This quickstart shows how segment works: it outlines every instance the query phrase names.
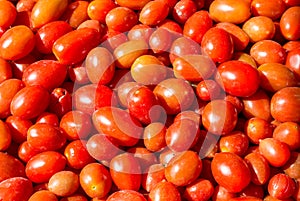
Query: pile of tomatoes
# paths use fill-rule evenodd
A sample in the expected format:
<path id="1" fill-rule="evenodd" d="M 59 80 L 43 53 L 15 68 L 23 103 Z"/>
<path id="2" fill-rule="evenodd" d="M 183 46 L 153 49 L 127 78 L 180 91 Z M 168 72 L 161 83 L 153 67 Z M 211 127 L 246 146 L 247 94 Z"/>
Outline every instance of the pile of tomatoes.
<path id="1" fill-rule="evenodd" d="M 90 0 L 0 0 L 0 201 L 9 201 L 205 201 L 300 201 L 300 0 Z"/>

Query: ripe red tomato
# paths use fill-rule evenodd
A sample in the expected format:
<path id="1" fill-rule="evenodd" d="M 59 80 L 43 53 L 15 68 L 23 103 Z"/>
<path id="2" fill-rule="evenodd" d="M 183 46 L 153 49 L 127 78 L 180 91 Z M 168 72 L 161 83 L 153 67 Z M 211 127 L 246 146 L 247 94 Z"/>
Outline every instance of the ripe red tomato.
<path id="1" fill-rule="evenodd" d="M 165 181 L 161 181 L 151 190 L 149 194 L 148 201 L 179 201 L 181 200 L 181 196 L 179 191 L 176 187 L 175 185 L 170 182 Z"/>
<path id="2" fill-rule="evenodd" d="M 131 9 L 127 7 L 124 7 L 121 6 L 113 8 L 106 14 L 105 21 L 108 28 L 116 31 L 123 32 L 129 31 L 133 26 L 137 24 L 138 20 L 137 14 Z"/>
<path id="3" fill-rule="evenodd" d="M 106 200 L 107 201 L 113 201 L 125 199 L 125 198 L 132 201 L 146 201 L 146 199 L 143 194 L 140 193 L 136 191 L 130 190 L 120 190 L 118 191 L 117 191 L 111 194 Z"/>
<path id="4" fill-rule="evenodd" d="M 162 1 L 149 1 L 142 9 L 139 16 L 139 21 L 143 24 L 151 26 L 154 26 L 158 24 L 164 20 L 168 15 L 170 7 L 164 2 Z"/>
<path id="5" fill-rule="evenodd" d="M 12 201 L 10 200 L 19 201 L 27 201 L 33 192 L 33 187 L 32 183 L 29 179 L 22 177 L 11 177 L 7 179 L 0 182 L 0 200 L 5 201 Z"/>
<path id="6" fill-rule="evenodd" d="M 77 174 L 71 171 L 70 171 L 64 170 L 66 171 L 61 171 L 56 173 L 50 178 L 47 186 L 50 192 L 51 192 L 58 196 L 63 196 L 65 197 L 71 195 L 76 192 L 80 184 L 79 183 L 79 178 Z"/>

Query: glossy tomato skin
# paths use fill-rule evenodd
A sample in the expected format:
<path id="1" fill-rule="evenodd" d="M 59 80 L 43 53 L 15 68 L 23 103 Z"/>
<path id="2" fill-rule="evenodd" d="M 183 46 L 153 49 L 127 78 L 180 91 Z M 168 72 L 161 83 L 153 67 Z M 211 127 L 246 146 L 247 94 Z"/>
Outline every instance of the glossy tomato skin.
<path id="1" fill-rule="evenodd" d="M 79 183 L 79 176 L 75 173 L 74 172 L 65 170 L 66 171 L 61 171 L 56 173 L 49 179 L 48 186 L 47 186 L 50 192 L 51 192 L 58 196 L 67 196 L 71 195 L 76 192 L 80 184 Z"/>
<path id="2" fill-rule="evenodd" d="M 25 177 L 25 168 L 22 162 L 16 158 L 8 154 L 1 152 L 0 153 L 0 175 L 0 181 L 1 181 L 14 177 Z"/>
<path id="3" fill-rule="evenodd" d="M 288 52 L 285 65 L 292 71 L 298 80 L 300 80 L 300 55 L 299 57 L 300 53 L 300 48 L 295 48 L 297 49 L 294 49 Z"/>
<path id="4" fill-rule="evenodd" d="M 105 18 L 105 21 L 107 25 L 108 29 L 112 29 L 116 31 L 123 32 L 129 31 L 133 26 L 137 24 L 138 20 L 137 14 L 131 9 L 126 7 L 119 6 L 112 9 L 108 12 Z"/>
<path id="5" fill-rule="evenodd" d="M 35 62 L 30 65 L 25 69 L 23 73 L 22 80 L 25 84 L 27 86 L 31 86 L 38 85 L 43 87 L 48 90 L 51 91 L 55 88 L 59 87 L 64 81 L 66 77 L 67 73 L 67 66 L 59 63 L 59 62 L 51 60 L 42 60 Z"/>
<path id="6" fill-rule="evenodd" d="M 49 111 L 55 114 L 60 118 L 72 109 L 72 100 L 71 93 L 65 88 L 59 88 L 61 87 L 53 89 L 50 95 L 50 99 L 49 108 L 48 106 Z"/>
<path id="7" fill-rule="evenodd" d="M 44 190 L 46 189 L 38 191 L 37 191 L 33 193 L 30 197 L 28 201 L 36 201 L 44 199 L 50 201 L 58 201 L 58 199 L 56 195 L 48 190 Z"/>
<path id="8" fill-rule="evenodd" d="M 223 62 L 227 61 L 231 59 L 233 55 L 234 47 L 233 41 L 229 33 L 222 29 L 216 27 L 212 27 L 214 28 L 211 28 L 205 33 L 201 42 L 201 46 L 206 54 L 211 57 L 211 59 L 215 62 Z"/>
<path id="9" fill-rule="evenodd" d="M 136 191 L 130 190 L 120 190 L 118 191 L 117 191 L 111 194 L 106 200 L 109 201 L 114 201 L 119 200 L 126 199 L 134 201 L 146 201 L 146 199 L 143 194 L 140 193 Z"/>
<path id="10" fill-rule="evenodd" d="M 95 111 L 92 117 L 93 123 L 98 132 L 103 133 L 111 137 L 115 140 L 118 145 L 126 146 L 130 146 L 135 145 L 142 134 L 142 128 L 140 122 L 135 118 L 130 116 L 129 112 L 115 107 L 102 107 Z"/>
<path id="11" fill-rule="evenodd" d="M 286 10 L 283 14 L 280 20 L 280 29 L 284 37 L 289 40 L 298 40 L 300 37 L 300 28 L 299 24 L 300 20 L 300 16 L 299 11 L 300 11 L 300 7 L 299 5 L 297 6 L 291 7 Z"/>
<path id="12" fill-rule="evenodd" d="M 204 179 L 198 179 L 187 186 L 184 192 L 183 196 L 189 200 L 193 200 L 191 201 L 197 200 L 202 201 L 209 200 L 212 196 L 214 192 L 214 187 L 212 183 L 208 180 Z"/>
<path id="13" fill-rule="evenodd" d="M 0 84 L 0 102 L 1 106 L 0 111 L 0 116 L 1 118 L 5 118 L 9 116 L 10 114 L 10 104 L 13 98 L 18 91 L 24 87 L 24 83 L 20 80 L 16 79 L 12 78 L 14 79 L 9 79 L 5 81 Z"/>
<path id="14" fill-rule="evenodd" d="M 87 12 L 88 16 L 92 19 L 97 20 L 101 23 L 105 23 L 105 17 L 110 10 L 116 7 L 116 5 L 113 1 L 109 0 L 101 1 L 102 0 L 97 0 L 89 3 Z"/>
<path id="15" fill-rule="evenodd" d="M 17 116 L 10 116 L 6 118 L 6 123 L 9 128 L 10 132 L 11 132 L 12 140 L 17 143 L 21 143 L 27 140 L 27 130 L 33 125 L 32 121 L 28 120 L 25 120 Z"/>
<path id="16" fill-rule="evenodd" d="M 249 140 L 247 135 L 240 131 L 234 131 L 229 134 L 225 136 L 222 136 L 219 140 L 219 147 L 221 152 L 229 152 L 237 154 L 237 155 L 243 157 L 247 150 L 248 150 L 249 144 Z"/>
<path id="17" fill-rule="evenodd" d="M 49 102 L 49 95 L 48 91 L 40 86 L 28 86 L 23 88 L 13 97 L 13 98 L 11 102 L 10 109 L 11 113 L 24 119 L 31 119 L 38 116 L 39 115 L 43 112 L 45 111 L 48 106 Z"/>
<path id="18" fill-rule="evenodd" d="M 57 0 L 53 1 L 50 3 L 49 4 L 46 0 L 42 0 L 35 4 L 32 10 L 30 18 L 31 23 L 33 28 L 37 28 L 41 27 L 49 22 L 59 19 L 63 13 L 66 9 L 68 4 L 68 1 L 66 0 L 61 0 L 63 1 Z"/>
<path id="19" fill-rule="evenodd" d="M 212 161 L 212 172 L 214 177 L 219 185 L 221 185 L 226 188 L 229 192 L 235 192 L 233 193 L 239 192 L 247 186 L 250 182 L 251 178 L 251 174 L 249 169 L 245 161 L 241 158 L 235 154 L 227 152 L 222 152 L 224 153 L 217 153 L 214 157 Z"/>
<path id="20" fill-rule="evenodd" d="M 151 123 L 144 128 L 143 134 L 144 144 L 146 148 L 150 151 L 154 152 L 159 151 L 166 147 L 166 143 L 165 138 L 167 128 L 166 127 L 163 123 L 158 122 L 155 122 Z"/>
<path id="21" fill-rule="evenodd" d="M 52 48 L 52 51 L 60 63 L 70 65 L 70 64 L 74 64 L 82 61 L 86 56 L 90 50 L 97 46 L 100 42 L 100 35 L 98 31 L 94 29 L 90 28 L 81 28 L 83 29 L 74 30 L 62 36 L 55 41 Z"/>
<path id="22" fill-rule="evenodd" d="M 172 10 L 172 16 L 175 20 L 176 21 L 181 24 L 185 24 L 185 23 L 190 16 L 194 14 L 197 10 L 197 7 L 194 1 L 188 0 L 181 0 L 177 2 Z"/>
<path id="23" fill-rule="evenodd" d="M 231 60 L 233 61 L 228 61 L 223 63 L 219 66 L 218 67 L 218 72 L 217 72 L 215 77 L 220 86 L 224 86 L 225 92 L 226 92 L 234 96 L 245 97 L 251 96 L 252 95 L 256 92 L 259 87 L 260 80 L 258 71 L 249 64 L 246 63 L 241 61 L 237 61 Z"/>
<path id="24" fill-rule="evenodd" d="M 244 128 L 244 132 L 252 143 L 257 144 L 259 144 L 260 139 L 269 138 L 273 136 L 273 131 L 274 129 L 270 122 L 264 119 L 257 117 L 252 117 L 245 122 Z"/>
<path id="25" fill-rule="evenodd" d="M 11 25 L 12 25 L 14 21 L 16 18 L 17 14 L 17 10 L 15 6 L 9 1 L 3 1 L 0 8 L 0 12 L 2 13 L 3 17 L 0 22 L 0 27 L 7 28 Z"/>
<path id="26" fill-rule="evenodd" d="M 175 185 L 170 182 L 165 181 L 161 181 L 150 191 L 148 201 L 181 201 L 181 198 L 180 193 L 176 187 Z"/>
<path id="27" fill-rule="evenodd" d="M 142 182 L 141 184 L 143 188 L 144 189 L 148 192 L 149 192 L 160 182 L 164 180 L 165 180 L 165 172 L 164 167 L 162 164 L 158 163 L 159 164 L 153 164 L 147 168 L 142 176 Z"/>
<path id="28" fill-rule="evenodd" d="M 150 1 L 143 7 L 139 16 L 139 21 L 143 24 L 150 25 L 148 26 L 153 26 L 158 24 L 164 20 L 168 15 L 170 7 L 164 2 L 162 1 Z"/>
<path id="29" fill-rule="evenodd" d="M 52 47 L 54 43 L 58 38 L 71 31 L 72 31 L 72 27 L 66 22 L 62 21 L 54 21 L 46 24 L 40 28 L 38 30 L 35 36 L 36 42 L 36 47 L 38 51 L 45 54 L 49 54 L 52 53 Z"/>
<path id="30" fill-rule="evenodd" d="M 273 2 L 267 2 L 260 0 L 255 0 L 251 2 L 251 9 L 252 13 L 256 16 L 265 16 L 269 17 L 273 20 L 275 20 L 281 17 L 281 16 L 285 10 L 286 9 L 285 2 L 281 0 L 271 1 Z"/>
<path id="31" fill-rule="evenodd" d="M 98 163 L 90 163 L 85 166 L 81 171 L 79 176 L 80 180 L 80 183 L 83 189 L 88 196 L 92 198 L 99 197 L 97 198 L 102 198 L 106 196 L 109 192 L 111 188 L 112 184 L 112 180 L 109 171 L 102 164 Z"/>
<path id="32" fill-rule="evenodd" d="M 65 157 L 61 154 L 59 152 L 53 151 L 47 151 L 38 154 L 34 156 L 30 159 L 26 165 L 25 169 L 26 175 L 32 182 L 39 183 L 48 182 L 52 175 L 64 169 L 66 165 L 67 161 Z"/>
<path id="33" fill-rule="evenodd" d="M 20 59 L 24 57 L 30 53 L 33 49 L 35 45 L 35 42 L 34 35 L 31 29 L 26 26 L 22 25 L 18 25 L 13 27 L 9 29 L 1 36 L 0 41 L 0 54 L 3 59 L 10 60 L 15 60 Z"/>
<path id="34" fill-rule="evenodd" d="M 61 18 L 63 20 L 69 23 L 72 28 L 74 29 L 78 29 L 78 26 L 85 21 L 89 19 L 87 12 L 88 7 L 89 3 L 88 2 L 79 0 L 79 1 L 72 2 L 68 4 L 68 6 L 66 10 L 63 14 Z"/>
<path id="35" fill-rule="evenodd" d="M 168 182 L 170 182 L 177 186 L 185 186 L 191 183 L 197 179 L 200 174 L 202 170 L 202 162 L 200 158 L 196 152 L 190 151 L 189 150 L 183 152 L 172 158 L 165 169 L 165 176 Z"/>
<path id="36" fill-rule="evenodd" d="M 277 120 L 281 122 L 289 121 L 300 122 L 299 107 L 300 101 L 299 97 L 300 89 L 297 87 L 287 87 L 278 91 L 272 96 L 271 103 L 271 113 L 273 117 Z"/>
<path id="37" fill-rule="evenodd" d="M 18 150 L 18 156 L 22 161 L 26 163 L 35 155 L 39 153 L 41 153 L 41 151 L 37 150 L 31 146 L 29 144 L 27 141 L 25 141 L 19 145 Z"/>
<path id="38" fill-rule="evenodd" d="M 22 177 L 12 177 L 0 182 L 0 199 L 4 201 L 14 200 L 17 201 L 27 201 L 33 192 L 33 187 L 32 183 L 29 179 Z"/>
<path id="39" fill-rule="evenodd" d="M 138 160 L 130 153 L 123 153 L 118 155 L 111 159 L 110 164 L 109 163 L 111 177 L 113 181 L 118 188 L 122 190 L 133 190 L 137 191 L 140 189 L 141 185 L 141 176 L 142 170 Z"/>
<path id="40" fill-rule="evenodd" d="M 270 180 L 268 186 L 268 191 L 271 196 L 276 198 L 279 199 L 285 199 L 290 197 L 294 194 L 296 186 L 295 182 L 288 175 L 281 173 L 274 175 Z"/>

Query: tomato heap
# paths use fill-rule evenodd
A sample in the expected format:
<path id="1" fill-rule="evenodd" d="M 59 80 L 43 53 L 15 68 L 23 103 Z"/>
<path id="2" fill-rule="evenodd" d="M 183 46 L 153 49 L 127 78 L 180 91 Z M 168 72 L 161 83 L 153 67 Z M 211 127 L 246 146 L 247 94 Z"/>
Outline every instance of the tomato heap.
<path id="1" fill-rule="evenodd" d="M 300 200 L 300 13 L 300 0 L 294 0 L 124 0 L 0 0 L 0 201 L 101 201 L 209 201 L 287 201 Z"/>

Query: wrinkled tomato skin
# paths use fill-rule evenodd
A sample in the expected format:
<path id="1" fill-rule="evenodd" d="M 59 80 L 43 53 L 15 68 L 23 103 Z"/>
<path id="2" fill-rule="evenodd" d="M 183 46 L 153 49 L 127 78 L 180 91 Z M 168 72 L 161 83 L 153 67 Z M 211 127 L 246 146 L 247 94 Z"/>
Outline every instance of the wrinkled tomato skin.
<path id="1" fill-rule="evenodd" d="M 124 146 L 132 146 L 136 144 L 140 138 L 142 134 L 143 130 L 142 131 L 141 123 L 135 118 L 130 116 L 129 112 L 115 107 L 102 107 L 97 110 L 93 113 L 92 120 L 94 125 L 98 132 L 103 133 L 115 139 L 117 144 Z"/>
<path id="2" fill-rule="evenodd" d="M 35 40 L 34 35 L 32 31 L 29 27 L 23 25 L 19 25 L 11 28 L 4 32 L 0 39 L 0 54 L 3 59 L 10 60 L 17 60 L 22 58 L 29 54 L 33 49 L 35 45 Z"/>
<path id="3" fill-rule="evenodd" d="M 12 177 L 0 182 L 0 200 L 5 201 L 13 201 L 11 200 L 18 201 L 27 201 L 33 192 L 33 187 L 32 183 L 29 179 L 22 177 Z"/>
<path id="4" fill-rule="evenodd" d="M 48 106 L 49 102 L 49 94 L 46 89 L 45 89 L 40 86 L 28 86 L 23 88 L 13 97 L 13 98 L 11 102 L 10 109 L 12 115 L 18 116 L 24 119 L 31 119 L 38 116 L 39 115 L 43 112 L 45 111 Z"/>
<path id="5" fill-rule="evenodd" d="M 70 65 L 70 64 L 74 64 L 82 61 L 87 55 L 90 50 L 97 46 L 100 42 L 100 35 L 98 31 L 94 29 L 90 28 L 81 28 L 83 29 L 74 30 L 62 36 L 55 41 L 52 48 L 52 51 L 60 63 Z M 78 38 L 82 38 L 79 41 Z"/>
<path id="6" fill-rule="evenodd" d="M 241 61 L 235 61 L 231 60 L 233 61 L 228 61 L 223 63 L 219 66 L 218 67 L 218 71 L 216 74 L 216 79 L 220 86 L 224 86 L 225 92 L 226 92 L 234 96 L 243 97 L 247 97 L 252 95 L 256 92 L 259 87 L 260 80 L 258 71 L 249 64 L 246 63 Z"/>
<path id="7" fill-rule="evenodd" d="M 133 190 L 137 191 L 140 189 L 141 185 L 142 175 L 141 177 L 142 170 L 137 158 L 135 158 L 132 154 L 128 153 L 123 153 L 118 155 L 111 159 L 110 164 L 109 163 L 111 177 L 113 181 L 118 188 L 122 190 Z"/>
<path id="8" fill-rule="evenodd" d="M 58 87 L 63 83 L 66 77 L 67 73 L 67 66 L 59 63 L 59 62 L 51 60 L 41 60 L 36 62 L 35 62 L 30 65 L 25 69 L 23 73 L 22 80 L 24 82 L 26 86 L 31 86 L 38 85 L 43 87 L 49 91 L 49 92 Z"/>
<path id="9" fill-rule="evenodd" d="M 44 54 L 48 54 L 52 53 L 52 47 L 54 43 L 58 38 L 71 31 L 72 31 L 72 27 L 66 22 L 62 21 L 55 21 L 48 23 L 43 26 L 39 29 L 38 30 L 35 36 L 36 43 L 36 47 L 38 51 Z"/>
<path id="10" fill-rule="evenodd" d="M 249 184 L 251 179 L 251 174 L 249 169 L 245 161 L 241 158 L 235 154 L 228 152 L 224 152 L 222 153 L 217 153 L 214 157 L 211 164 L 212 168 L 212 173 L 218 184 L 223 186 L 230 192 L 236 193 L 239 192 Z"/>
<path id="11" fill-rule="evenodd" d="M 289 40 L 299 40 L 300 36 L 300 7 L 299 5 L 297 6 L 291 7 L 286 10 L 281 17 L 280 22 L 280 29 L 284 37 Z"/>
<path id="12" fill-rule="evenodd" d="M 20 80 L 16 79 L 12 78 L 14 79 L 9 79 L 1 83 L 0 84 L 0 103 L 1 107 L 0 108 L 0 118 L 7 118 L 10 114 L 10 104 L 12 100 L 16 93 L 24 87 L 24 83 Z"/>
<path id="13" fill-rule="evenodd" d="M 51 92 L 50 97 L 49 108 L 48 106 L 49 111 L 55 114 L 60 118 L 68 112 L 72 110 L 72 97 L 70 93 L 70 92 L 66 91 L 68 90 L 64 88 L 56 88 Z"/>
<path id="14" fill-rule="evenodd" d="M 222 29 L 216 27 L 212 27 L 214 28 L 211 28 L 205 33 L 201 42 L 201 46 L 206 54 L 211 57 L 211 59 L 215 62 L 219 62 L 221 63 L 229 60 L 232 58 L 234 50 L 234 46 L 233 41 L 229 33 Z"/>
<path id="15" fill-rule="evenodd" d="M 1 152 L 0 153 L 0 175 L 0 182 L 7 179 L 14 177 L 25 177 L 25 168 L 22 162 L 16 158 L 8 154 Z"/>
<path id="16" fill-rule="evenodd" d="M 28 162 L 25 167 L 26 176 L 33 182 L 38 183 L 48 182 L 52 175 L 64 169 L 66 165 L 67 161 L 65 157 L 61 154 L 59 152 L 53 151 L 47 151 L 38 154 L 32 157 Z"/>
<path id="17" fill-rule="evenodd" d="M 282 173 L 281 173 L 274 175 L 270 180 L 268 186 L 268 191 L 271 196 L 276 198 L 279 199 L 286 199 L 290 197 L 294 194 L 296 187 L 294 180 L 287 175 Z"/>

